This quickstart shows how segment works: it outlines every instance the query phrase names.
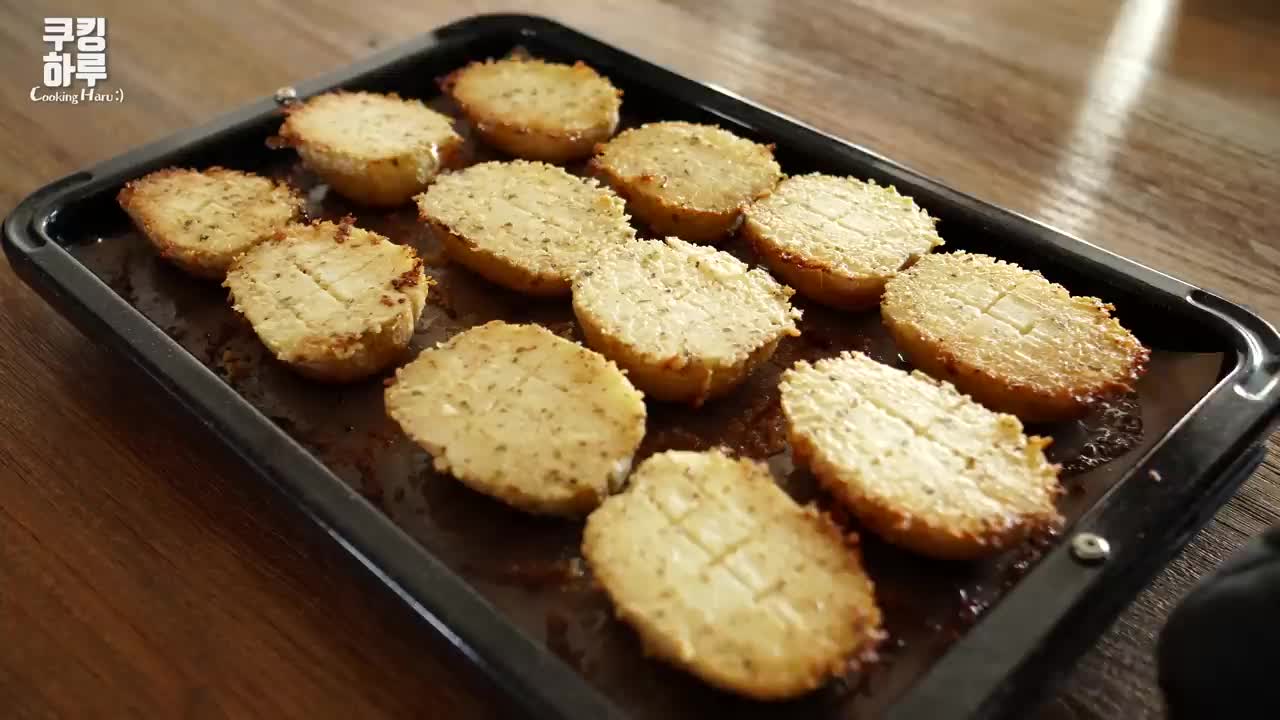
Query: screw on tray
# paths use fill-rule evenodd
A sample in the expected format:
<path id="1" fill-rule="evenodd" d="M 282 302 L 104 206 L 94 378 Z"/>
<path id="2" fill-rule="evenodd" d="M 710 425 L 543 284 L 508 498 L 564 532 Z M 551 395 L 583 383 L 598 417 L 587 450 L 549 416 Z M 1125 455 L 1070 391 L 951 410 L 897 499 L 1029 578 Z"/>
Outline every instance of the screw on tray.
<path id="1" fill-rule="evenodd" d="M 295 88 L 291 86 L 284 86 L 277 89 L 273 96 L 275 102 L 281 106 L 286 106 L 298 102 L 298 94 Z"/>
<path id="2" fill-rule="evenodd" d="M 1071 553 L 1076 560 L 1085 564 L 1095 564 L 1105 561 L 1108 557 L 1111 550 L 1109 541 L 1102 537 L 1093 533 L 1084 532 L 1075 535 L 1071 542 Z"/>

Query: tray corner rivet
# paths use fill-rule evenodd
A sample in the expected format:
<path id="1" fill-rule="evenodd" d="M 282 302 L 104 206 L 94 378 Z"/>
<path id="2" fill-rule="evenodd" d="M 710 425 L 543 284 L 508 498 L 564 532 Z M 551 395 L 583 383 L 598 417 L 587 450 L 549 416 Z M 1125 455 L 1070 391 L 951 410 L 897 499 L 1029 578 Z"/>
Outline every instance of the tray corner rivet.
<path id="1" fill-rule="evenodd" d="M 1083 532 L 1075 535 L 1071 542 L 1071 551 L 1074 558 L 1081 562 L 1090 564 L 1102 562 L 1108 558 L 1111 549 L 1109 541 L 1099 535 L 1088 532 Z"/>
<path id="2" fill-rule="evenodd" d="M 277 89 L 274 94 L 274 101 L 279 105 L 287 105 L 297 101 L 298 95 L 296 89 L 291 86 L 285 86 Z"/>

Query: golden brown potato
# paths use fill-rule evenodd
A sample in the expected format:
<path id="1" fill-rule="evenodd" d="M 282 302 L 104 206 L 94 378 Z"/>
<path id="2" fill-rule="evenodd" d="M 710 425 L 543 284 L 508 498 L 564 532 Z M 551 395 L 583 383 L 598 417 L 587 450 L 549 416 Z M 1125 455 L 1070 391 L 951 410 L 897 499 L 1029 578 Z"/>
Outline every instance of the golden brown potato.
<path id="1" fill-rule="evenodd" d="M 642 396 L 615 365 L 598 354 L 534 325 L 514 325 L 496 321 L 466 331 L 427 351 L 397 372 L 395 381 L 386 390 L 386 409 L 406 434 L 432 454 L 437 471 L 448 472 L 470 488 L 531 513 L 580 516 L 590 511 L 624 482 L 645 431 L 646 411 Z"/>
<path id="2" fill-rule="evenodd" d="M 699 405 L 736 387 L 760 364 L 770 359 L 782 337 L 799 334 L 795 324 L 801 313 L 788 303 L 793 291 L 781 285 L 760 268 L 753 269 L 727 253 L 668 237 L 665 241 L 634 241 L 605 249 L 579 273 L 573 284 L 573 308 L 587 344 L 626 369 L 632 382 L 653 398 Z"/>
<path id="3" fill-rule="evenodd" d="M 719 242 L 738 226 L 743 208 L 772 191 L 782 174 L 769 146 L 760 145 L 713 126 L 679 122 L 658 122 L 627 130 L 599 148 L 588 169 L 627 201 L 629 211 L 658 235 L 674 235 L 692 242 Z"/>
<path id="4" fill-rule="evenodd" d="M 320 222 L 309 225 L 293 225 L 238 257 L 229 270 L 223 286 L 229 288 L 234 309 L 246 317 L 261 340 L 276 357 L 301 374 L 317 380 L 340 382 L 358 380 L 379 372 L 402 357 L 426 302 L 429 284 L 414 249 L 395 244 L 380 235 L 352 226 L 349 220 L 343 223 Z"/>
<path id="5" fill-rule="evenodd" d="M 600 187 L 595 180 L 583 180 L 549 164 L 521 161 L 485 163 L 443 176 L 417 199 L 420 217 L 433 228 L 451 258 L 491 281 L 517 291 L 535 295 L 568 295 L 572 278 L 578 267 L 605 247 L 634 239 L 636 231 L 629 225 L 623 202 L 607 188 Z"/>
<path id="6" fill-rule="evenodd" d="M 278 141 L 296 149 L 306 165 L 339 193 L 356 202 L 373 206 L 394 206 L 404 203 L 427 186 L 441 169 L 453 163 L 462 146 L 462 138 L 454 131 L 450 118 L 428 108 L 420 101 L 373 93 L 338 91 L 317 96 L 286 109 L 288 115 L 279 132 Z"/>
<path id="7" fill-rule="evenodd" d="M 1030 423 L 1078 418 L 1100 399 L 1130 390 L 1144 369 L 1150 352 L 1110 314 L 1112 307 L 1095 298 L 1072 296 L 1066 289 L 1016 265 L 983 255 L 959 253 L 928 255 L 887 284 L 881 307 L 883 319 L 899 348 L 916 367 L 955 386 L 993 410 L 1011 413 Z"/>
<path id="8" fill-rule="evenodd" d="M 193 275 L 214 279 L 222 279 L 233 259 L 251 246 L 273 235 L 300 216 L 303 202 L 291 188 L 255 174 L 214 167 L 202 171 L 168 167 L 126 184 L 117 197 L 118 202 L 161 256 Z"/>
<path id="9" fill-rule="evenodd" d="M 587 157 L 595 144 L 609 139 L 617 129 L 622 94 L 609 81 L 581 62 L 567 65 L 532 59 L 513 59 L 472 63 L 446 77 L 441 88 L 455 99 L 464 115 L 472 124 L 483 141 L 517 157 L 559 163 Z"/>
<path id="10" fill-rule="evenodd" d="M 799 696 L 848 671 L 851 661 L 870 657 L 883 635 L 873 584 L 863 569 L 859 553 L 828 518 L 811 508 L 802 508 L 775 485 L 765 465 L 748 459 L 735 460 L 716 450 L 704 453 L 669 451 L 649 458 L 634 472 L 629 490 L 608 500 L 587 519 L 582 551 L 593 573 L 614 604 L 619 617 L 637 631 L 647 652 L 726 690 L 757 699 L 773 700 Z"/>
<path id="11" fill-rule="evenodd" d="M 1021 423 L 1014 416 L 991 412 L 954 389 L 917 371 L 910 374 L 875 361 L 860 353 L 846 353 L 811 364 L 802 360 L 784 374 L 781 386 L 782 406 L 787 419 L 791 444 L 797 461 L 808 465 L 825 488 L 852 510 L 862 524 L 888 540 L 922 554 L 949 559 L 969 559 L 996 553 L 1062 523 L 1054 503 L 1060 492 L 1057 467 L 1047 461 L 1043 450 L 1051 440 L 1023 435 Z"/>
<path id="12" fill-rule="evenodd" d="M 837 309 L 860 310 L 878 305 L 886 281 L 944 242 L 935 231 L 936 220 L 891 186 L 885 187 L 853 178 L 812 174 L 783 179 L 773 193 L 745 209 L 742 232 L 771 271 L 806 297 Z"/>

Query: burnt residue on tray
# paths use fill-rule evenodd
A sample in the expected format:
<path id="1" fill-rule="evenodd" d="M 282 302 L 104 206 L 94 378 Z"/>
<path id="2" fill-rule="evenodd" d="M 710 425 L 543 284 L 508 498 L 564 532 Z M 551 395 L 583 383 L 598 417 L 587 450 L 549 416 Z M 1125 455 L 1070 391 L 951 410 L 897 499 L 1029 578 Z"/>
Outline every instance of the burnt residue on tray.
<path id="1" fill-rule="evenodd" d="M 224 288 L 187 276 L 160 260 L 118 212 L 109 231 L 99 227 L 94 238 L 65 239 L 74 255 L 105 282 L 449 566 L 475 586 L 492 603 L 636 717 L 778 717 L 849 718 L 874 716 L 915 682 L 953 641 L 999 600 L 1057 539 L 1045 537 L 985 562 L 949 563 L 919 558 L 864 535 L 861 543 L 890 632 L 879 661 L 799 701 L 763 705 L 728 696 L 645 657 L 635 636 L 616 619 L 579 557 L 581 523 L 525 515 L 469 490 L 435 471 L 427 454 L 406 439 L 383 411 L 382 377 L 350 385 L 322 385 L 300 378 L 269 356 L 246 323 L 229 309 Z M 876 312 L 840 313 L 797 299 L 804 313 L 799 337 L 785 339 L 775 356 L 734 393 L 698 409 L 652 403 L 640 458 L 662 450 L 726 446 L 743 455 L 768 461 L 781 486 L 802 502 L 816 501 L 856 532 L 856 523 L 830 504 L 806 469 L 794 467 L 787 446 L 777 387 L 780 373 L 799 359 L 813 360 L 851 349 L 905 368 Z M 1152 444 L 1174 425 L 1217 378 L 1222 355 L 1171 352 L 1157 348 L 1137 392 L 1098 409 L 1084 420 L 1027 429 L 1054 438 L 1050 458 L 1062 464 L 1066 492 L 1059 505 L 1070 523 L 1111 488 Z M 346 202 L 302 168 L 291 151 L 279 151 L 268 166 L 251 168 L 288 181 L 307 196 L 309 217 L 335 220 L 352 213 L 359 225 L 417 249 L 434 284 L 412 343 L 411 355 L 466 328 L 494 319 L 539 323 L 568 338 L 580 337 L 568 301 L 531 299 L 493 285 L 447 262 L 439 244 L 410 207 L 373 212 Z M 754 259 L 746 244 L 731 239 L 723 248 L 750 262 Z M 470 145 L 472 160 L 491 159 L 487 150 Z M 966 247 L 948 236 L 948 249 Z"/>

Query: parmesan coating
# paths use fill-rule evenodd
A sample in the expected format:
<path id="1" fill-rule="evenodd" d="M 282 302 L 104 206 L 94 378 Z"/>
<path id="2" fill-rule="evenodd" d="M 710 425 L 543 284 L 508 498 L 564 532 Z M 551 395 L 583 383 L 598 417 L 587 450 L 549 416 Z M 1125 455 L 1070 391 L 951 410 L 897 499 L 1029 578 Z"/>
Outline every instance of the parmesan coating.
<path id="1" fill-rule="evenodd" d="M 780 167 L 774 159 L 771 147 L 748 141 L 718 127 L 681 122 L 659 122 L 624 131 L 598 149 L 589 170 L 612 187 L 628 204 L 629 211 L 658 235 L 673 235 L 692 242 L 714 243 L 726 238 L 739 224 L 743 208 L 771 192 L 781 177 Z"/>
<path id="2" fill-rule="evenodd" d="M 753 698 L 771 700 L 794 697 L 817 688 L 830 677 L 846 673 L 852 661 L 870 658 L 883 635 L 872 582 L 862 568 L 860 555 L 826 516 L 798 505 L 775 485 L 765 465 L 751 460 L 730 458 L 718 450 L 703 452 L 668 451 L 649 458 L 635 471 L 629 490 L 610 499 L 587 519 L 582 551 L 596 578 L 614 603 L 618 616 L 637 630 L 648 652 L 718 687 Z"/>
<path id="3" fill-rule="evenodd" d="M 420 101 L 401 98 L 394 94 L 340 91 L 320 95 L 287 109 L 288 115 L 279 132 L 279 141 L 296 149 L 306 166 L 348 199 L 371 206 L 394 206 L 404 203 L 427 186 L 442 169 L 453 163 L 462 147 L 462 138 L 454 130 L 448 117 L 430 109 Z"/>
<path id="4" fill-rule="evenodd" d="M 412 248 L 391 243 L 384 236 L 354 227 L 349 220 L 339 223 L 325 222 L 290 226 L 273 238 L 255 246 L 235 260 L 225 279 L 234 309 L 244 315 L 260 339 L 275 356 L 301 374 L 317 380 L 340 382 L 357 380 L 373 375 L 402 358 L 425 305 L 428 289 L 422 263 Z"/>
<path id="5" fill-rule="evenodd" d="M 645 430 L 646 412 L 643 398 L 616 366 L 598 354 L 534 325 L 517 325 L 496 321 L 462 332 L 401 368 L 386 392 L 387 411 L 407 435 L 432 454 L 436 469 L 449 473 L 474 490 L 531 513 L 580 516 L 590 511 L 624 482 Z"/>
<path id="6" fill-rule="evenodd" d="M 860 353 L 847 353 L 812 364 L 801 361 L 782 376 L 782 401 L 794 454 L 866 526 L 892 542 L 927 555 L 945 558 L 971 558 L 992 554 L 1062 523 L 1053 503 L 1060 492 L 1057 467 L 1047 461 L 1043 451 L 1050 439 L 1025 436 L 1018 418 L 988 410 L 946 384 L 917 371 L 910 374 L 875 361 Z"/>
<path id="7" fill-rule="evenodd" d="M 646 394 L 659 399 L 697 405 L 732 390 L 758 365 L 768 360 L 783 337 L 800 334 L 795 325 L 801 314 L 789 302 L 793 290 L 778 283 L 763 270 L 750 267 L 727 253 L 669 237 L 664 241 L 636 241 L 606 249 L 576 277 L 573 288 L 573 308 L 588 345 L 617 362 Z"/>
<path id="8" fill-rule="evenodd" d="M 491 281 L 520 292 L 537 295 L 567 295 L 576 270 L 603 248 L 633 240 L 636 233 L 629 223 L 622 200 L 594 180 L 579 178 L 547 163 L 520 161 L 483 163 L 443 176 L 417 199 L 420 218 L 435 230 L 451 258 Z"/>
<path id="9" fill-rule="evenodd" d="M 886 281 L 944 242 L 935 229 L 936 222 L 910 198 L 901 195 L 893 188 L 846 177 L 812 174 L 785 179 L 771 195 L 748 207 L 742 231 L 770 270 L 805 296 L 837 309 L 858 310 L 878 305 Z"/>
<path id="10" fill-rule="evenodd" d="M 608 80 L 582 62 L 568 65 L 533 59 L 511 58 L 472 63 L 448 76 L 441 85 L 452 96 L 483 141 L 515 157 L 560 163 L 583 158 L 590 154 L 595 144 L 610 139 L 618 125 L 621 94 Z"/>
<path id="11" fill-rule="evenodd" d="M 300 197 L 287 186 L 254 174 L 212 166 L 204 171 L 168 167 L 127 183 L 118 195 L 118 202 L 161 256 L 192 275 L 212 279 L 222 279 L 234 258 L 256 243 L 270 237 L 300 216 L 303 202 Z"/>
<path id="12" fill-rule="evenodd" d="M 1143 371 L 1150 352 L 1111 315 L 1112 307 L 1095 298 L 1072 296 L 1066 289 L 1016 265 L 983 255 L 959 252 L 929 255 L 887 284 L 881 308 L 883 320 L 901 351 L 919 369 L 947 381 L 991 409 L 1014 414 L 1028 422 L 1049 422 L 1079 417 L 1100 400 L 1129 391 Z"/>

